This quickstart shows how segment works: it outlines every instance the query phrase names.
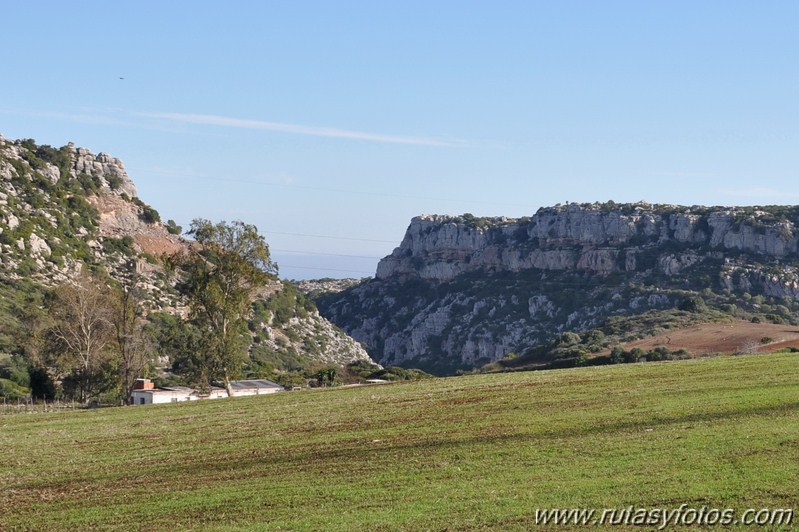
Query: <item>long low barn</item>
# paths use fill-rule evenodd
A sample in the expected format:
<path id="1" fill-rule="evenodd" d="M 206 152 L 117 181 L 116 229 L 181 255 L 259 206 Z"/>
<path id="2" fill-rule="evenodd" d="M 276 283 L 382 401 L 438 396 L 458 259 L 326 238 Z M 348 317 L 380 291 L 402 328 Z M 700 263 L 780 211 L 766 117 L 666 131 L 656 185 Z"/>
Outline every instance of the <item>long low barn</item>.
<path id="1" fill-rule="evenodd" d="M 131 404 L 135 405 L 158 404 L 228 397 L 229 395 L 225 388 L 217 387 L 212 387 L 208 393 L 200 393 L 196 389 L 184 386 L 156 387 L 150 379 L 137 379 L 131 394 Z M 230 381 L 231 396 L 235 397 L 277 393 L 285 390 L 281 385 L 265 379 Z"/>
<path id="2" fill-rule="evenodd" d="M 271 381 L 264 379 L 253 379 L 251 380 L 245 380 L 231 381 L 230 386 L 234 396 L 242 396 L 268 394 L 284 391 L 283 387 Z"/>

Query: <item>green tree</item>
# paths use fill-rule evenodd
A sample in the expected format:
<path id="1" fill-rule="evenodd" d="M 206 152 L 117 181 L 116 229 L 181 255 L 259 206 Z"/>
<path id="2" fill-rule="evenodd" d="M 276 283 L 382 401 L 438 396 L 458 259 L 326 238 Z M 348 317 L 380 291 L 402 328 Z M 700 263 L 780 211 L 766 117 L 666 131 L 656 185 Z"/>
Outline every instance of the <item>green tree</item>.
<path id="1" fill-rule="evenodd" d="M 214 223 L 203 219 L 194 219 L 187 234 L 193 237 L 195 241 L 190 251 L 177 261 L 185 272 L 183 288 L 189 299 L 192 319 L 201 331 L 200 350 L 194 362 L 198 367 L 192 372 L 203 377 L 209 385 L 213 380 L 223 380 L 230 393 L 230 376 L 238 374 L 246 356 L 249 337 L 246 319 L 250 312 L 252 300 L 259 289 L 277 275 L 277 266 L 271 260 L 268 246 L 256 227 L 239 221 Z"/>
<path id="2" fill-rule="evenodd" d="M 335 384 L 338 371 L 338 367 L 330 365 L 332 366 L 327 366 L 320 369 L 314 374 L 314 376 L 319 384 L 319 386 L 327 387 L 332 386 Z"/>
<path id="3" fill-rule="evenodd" d="M 610 356 L 611 363 L 616 364 L 625 363 L 625 353 L 624 349 L 620 346 L 616 345 L 611 349 Z"/>
<path id="4" fill-rule="evenodd" d="M 646 356 L 646 352 L 642 348 L 638 347 L 634 347 L 631 351 L 625 354 L 625 358 L 626 362 L 630 363 L 639 362 L 642 358 Z"/>
<path id="5" fill-rule="evenodd" d="M 208 376 L 203 370 L 202 360 L 199 354 L 201 350 L 201 334 L 199 330 L 192 322 L 181 319 L 181 317 L 165 313 L 153 313 L 148 316 L 148 321 L 145 330 L 152 343 L 156 348 L 159 356 L 168 356 L 172 365 L 172 371 L 192 383 L 208 383 Z"/>
<path id="6" fill-rule="evenodd" d="M 559 346 L 571 346 L 579 344 L 581 341 L 580 335 L 574 332 L 568 331 L 561 334 L 559 340 Z"/>
<path id="7" fill-rule="evenodd" d="M 700 313 L 706 310 L 706 306 L 705 302 L 702 297 L 697 295 L 693 295 L 688 297 L 679 304 L 679 310 L 681 310 L 696 313 Z"/>
<path id="8" fill-rule="evenodd" d="M 182 227 L 178 225 L 177 225 L 175 221 L 171 219 L 169 219 L 166 223 L 166 228 L 169 233 L 175 235 L 180 235 L 182 232 Z"/>
<path id="9" fill-rule="evenodd" d="M 47 369 L 41 366 L 31 366 L 29 370 L 31 395 L 37 399 L 53 400 L 56 396 L 56 387 Z"/>

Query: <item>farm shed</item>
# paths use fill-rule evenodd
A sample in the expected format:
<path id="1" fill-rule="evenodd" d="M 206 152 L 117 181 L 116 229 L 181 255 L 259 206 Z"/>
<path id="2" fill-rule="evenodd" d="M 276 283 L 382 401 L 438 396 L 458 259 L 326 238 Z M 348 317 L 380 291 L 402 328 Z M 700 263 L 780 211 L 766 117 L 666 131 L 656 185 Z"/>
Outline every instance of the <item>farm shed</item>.
<path id="1" fill-rule="evenodd" d="M 244 396 L 268 394 L 284 391 L 284 387 L 271 381 L 264 379 L 253 379 L 251 380 L 239 380 L 230 382 L 231 391 L 233 396 Z"/>
<path id="2" fill-rule="evenodd" d="M 134 389 L 131 394 L 132 404 L 136 405 L 155 404 L 196 400 L 200 398 L 194 389 L 188 387 L 178 386 L 173 387 L 138 389 Z"/>

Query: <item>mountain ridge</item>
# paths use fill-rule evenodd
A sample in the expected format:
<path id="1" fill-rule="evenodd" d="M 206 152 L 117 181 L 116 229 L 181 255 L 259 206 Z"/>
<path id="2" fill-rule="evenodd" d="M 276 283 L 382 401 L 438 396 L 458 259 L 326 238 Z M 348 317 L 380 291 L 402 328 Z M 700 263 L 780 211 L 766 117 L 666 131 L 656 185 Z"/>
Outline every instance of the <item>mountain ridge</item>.
<path id="1" fill-rule="evenodd" d="M 795 319 L 792 308 L 799 297 L 799 206 L 717 207 L 660 205 L 647 203 L 625 204 L 603 203 L 559 205 L 540 209 L 534 216 L 525 218 L 425 215 L 413 218 L 400 245 L 378 264 L 375 278 L 352 288 L 320 298 L 321 312 L 366 346 L 374 358 L 384 364 L 406 364 L 450 373 L 457 369 L 470 369 L 547 342 L 565 331 L 583 331 L 602 326 L 610 316 L 632 316 L 649 311 L 677 310 L 694 296 L 724 313 L 733 306 L 750 318 L 760 311 L 744 295 L 775 299 L 772 306 L 789 309 L 774 313 L 787 320 Z"/>

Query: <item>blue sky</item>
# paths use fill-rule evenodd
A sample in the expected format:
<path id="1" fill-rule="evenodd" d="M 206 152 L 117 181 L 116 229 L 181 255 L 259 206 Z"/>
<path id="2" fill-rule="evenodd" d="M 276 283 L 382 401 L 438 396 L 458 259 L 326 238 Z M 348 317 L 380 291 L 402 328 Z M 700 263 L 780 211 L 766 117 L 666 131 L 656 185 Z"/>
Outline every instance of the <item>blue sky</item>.
<path id="1" fill-rule="evenodd" d="M 720 205 L 797 204 L 799 159 L 799 2 L 673 1 L 349 1 L 103 2 L 79 1 L 3 2 L 0 132 L 8 138 L 32 138 L 57 147 L 70 142 L 122 158 L 142 199 L 185 227 L 194 218 L 253 222 L 266 237 L 286 279 L 372 275 L 378 259 L 397 246 L 412 215 L 431 213 L 524 216 L 552 203 L 606 201 Z"/>

